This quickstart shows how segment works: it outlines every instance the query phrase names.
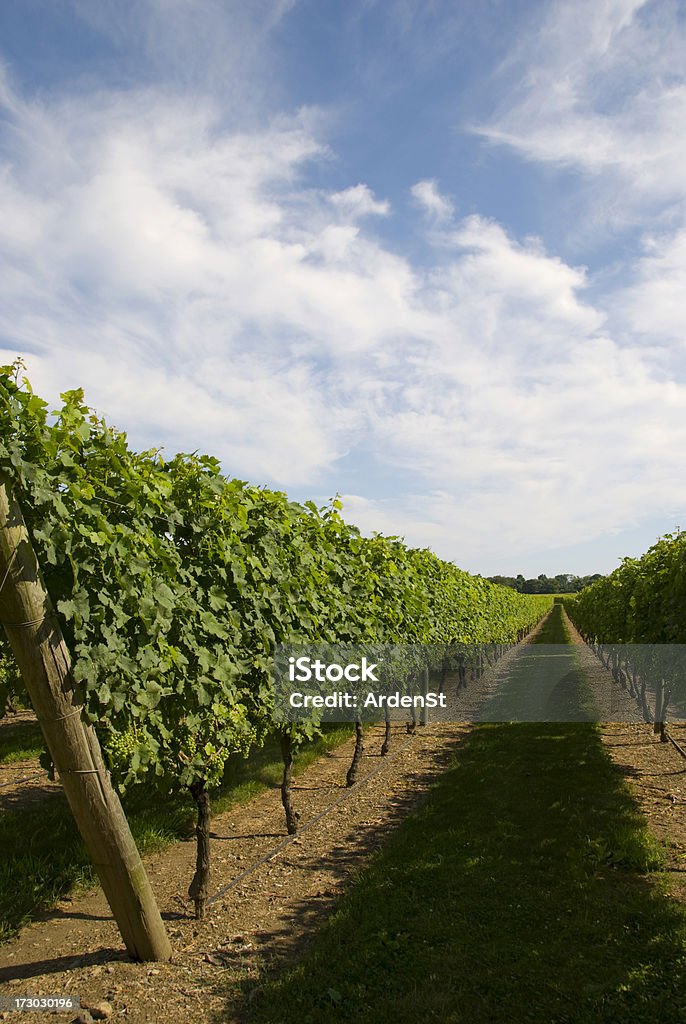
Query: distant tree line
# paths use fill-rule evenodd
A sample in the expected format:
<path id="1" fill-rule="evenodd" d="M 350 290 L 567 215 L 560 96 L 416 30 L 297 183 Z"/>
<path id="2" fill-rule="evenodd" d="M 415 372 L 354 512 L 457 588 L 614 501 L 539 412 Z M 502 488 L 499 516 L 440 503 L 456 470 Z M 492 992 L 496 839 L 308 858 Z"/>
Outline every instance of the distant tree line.
<path id="1" fill-rule="evenodd" d="M 541 573 L 537 578 L 526 579 L 520 574 L 515 577 L 499 575 L 488 577 L 489 582 L 509 587 L 521 593 L 532 594 L 576 593 L 603 577 L 599 573 L 580 577 L 567 572 L 551 577 Z"/>

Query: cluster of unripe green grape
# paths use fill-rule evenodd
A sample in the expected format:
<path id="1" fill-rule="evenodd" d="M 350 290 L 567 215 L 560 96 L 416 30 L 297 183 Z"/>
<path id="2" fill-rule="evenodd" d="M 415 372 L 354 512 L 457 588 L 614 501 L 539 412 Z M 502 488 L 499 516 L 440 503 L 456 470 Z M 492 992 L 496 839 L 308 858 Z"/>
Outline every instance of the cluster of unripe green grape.
<path id="1" fill-rule="evenodd" d="M 155 774 L 178 775 L 179 764 L 183 766 L 188 780 L 202 777 L 210 788 L 221 782 L 229 755 L 233 752 L 246 754 L 258 741 L 258 730 L 251 721 L 245 709 L 239 706 L 221 707 L 216 705 L 214 722 L 206 723 L 209 728 L 192 731 L 184 722 L 179 724 L 166 748 L 157 755 L 147 751 L 139 727 L 131 725 L 121 731 L 108 733 L 102 742 L 107 764 L 115 779 L 123 787 L 136 775 L 141 775 L 140 768 L 132 774 L 132 761 L 137 751 L 140 758 L 140 767 L 145 771 L 150 763 L 155 765 Z M 228 749 L 222 741 L 222 730 L 229 724 L 233 742 Z"/>
<path id="2" fill-rule="evenodd" d="M 223 776 L 226 761 L 230 752 L 226 748 L 216 747 L 211 743 L 207 742 L 199 747 L 196 735 L 185 729 L 182 741 L 177 748 L 179 761 L 190 769 L 192 774 L 197 777 L 202 777 L 210 788 L 219 784 Z"/>
<path id="3" fill-rule="evenodd" d="M 109 767 L 115 776 L 123 776 L 128 772 L 134 752 L 138 745 L 138 738 L 134 729 L 130 726 L 124 732 L 110 733 L 103 745 L 106 753 Z"/>

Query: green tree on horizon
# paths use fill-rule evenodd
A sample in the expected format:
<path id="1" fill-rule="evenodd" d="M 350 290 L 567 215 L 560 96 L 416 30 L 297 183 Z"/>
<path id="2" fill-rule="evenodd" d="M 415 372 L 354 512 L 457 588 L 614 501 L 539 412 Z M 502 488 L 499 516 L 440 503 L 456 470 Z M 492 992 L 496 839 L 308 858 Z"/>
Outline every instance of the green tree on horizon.
<path id="1" fill-rule="evenodd" d="M 488 581 L 495 584 L 509 587 L 523 594 L 548 594 L 577 593 L 598 580 L 603 578 L 602 574 L 597 573 L 590 575 L 580 576 L 570 573 L 561 573 L 551 577 L 542 573 L 536 578 L 525 579 L 523 575 L 519 573 L 516 577 L 510 576 L 498 575 L 487 577 Z"/>

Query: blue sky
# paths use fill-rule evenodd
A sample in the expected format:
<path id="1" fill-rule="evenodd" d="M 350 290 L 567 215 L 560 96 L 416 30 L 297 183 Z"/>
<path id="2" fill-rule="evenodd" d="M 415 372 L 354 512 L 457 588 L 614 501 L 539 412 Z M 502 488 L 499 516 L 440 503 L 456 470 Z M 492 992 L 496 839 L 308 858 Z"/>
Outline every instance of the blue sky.
<path id="1" fill-rule="evenodd" d="M 399 535 L 481 574 L 610 571 L 622 556 L 640 554 L 661 534 L 686 525 L 686 406 L 684 304 L 686 289 L 686 22 L 684 5 L 668 0 L 251 0 L 3 0 L 0 17 L 0 358 L 24 357 L 35 389 L 53 401 L 65 389 L 83 385 L 89 402 L 140 446 L 218 454 L 226 473 L 322 501 L 340 491 L 348 518 L 364 529 Z"/>

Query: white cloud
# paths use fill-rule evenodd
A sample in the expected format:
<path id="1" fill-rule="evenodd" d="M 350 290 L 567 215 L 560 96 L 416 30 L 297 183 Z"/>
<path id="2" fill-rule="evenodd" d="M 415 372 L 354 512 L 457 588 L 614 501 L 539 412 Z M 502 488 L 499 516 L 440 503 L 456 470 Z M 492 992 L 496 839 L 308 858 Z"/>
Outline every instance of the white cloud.
<path id="1" fill-rule="evenodd" d="M 429 215 L 439 221 L 449 220 L 453 216 L 454 208 L 452 202 L 440 193 L 435 181 L 426 179 L 415 183 L 411 188 L 411 194 L 419 206 Z"/>
<path id="2" fill-rule="evenodd" d="M 85 382 L 89 400 L 120 424 L 137 423 L 131 434 L 187 448 L 204 447 L 224 457 L 233 472 L 293 485 L 309 481 L 347 449 L 350 431 L 359 418 L 336 386 L 335 362 L 348 362 L 353 352 L 380 347 L 421 320 L 412 304 L 413 274 L 405 262 L 363 236 L 348 221 L 389 210 L 364 184 L 328 196 L 299 187 L 306 162 L 327 152 L 308 132 L 309 112 L 250 133 L 223 130 L 210 103 L 178 101 L 150 89 L 144 93 L 65 99 L 56 107 L 25 104 L 13 93 L 6 107 L 16 130 L 0 174 L 3 248 L 0 325 L 7 355 L 27 351 L 32 375 L 54 395 L 66 387 Z M 324 358 L 333 362 L 324 372 L 316 365 Z"/>
<path id="3" fill-rule="evenodd" d="M 390 213 L 390 203 L 386 200 L 376 200 L 373 193 L 367 185 L 360 184 L 330 195 L 329 200 L 333 205 L 344 213 L 354 218 L 371 215 L 386 216 Z"/>
<path id="4" fill-rule="evenodd" d="M 644 240 L 644 255 L 637 263 L 630 286 L 619 291 L 613 302 L 616 318 L 628 330 L 657 344 L 674 346 L 682 356 L 686 347 L 686 326 L 684 312 L 684 296 L 686 292 L 686 226 L 675 231 L 658 236 L 647 236 Z"/>
<path id="5" fill-rule="evenodd" d="M 344 516 L 367 531 L 377 529 L 405 536 L 415 546 L 430 546 L 463 567 L 486 574 L 501 571 L 503 564 L 522 564 L 530 553 L 581 544 L 677 508 L 686 509 L 686 486 L 679 468 L 686 439 L 686 389 L 650 378 L 634 353 L 623 357 L 611 342 L 599 340 L 578 363 L 564 362 L 555 375 L 549 367 L 544 381 L 512 380 L 508 386 L 488 383 L 486 372 L 473 392 L 465 388 L 460 396 L 434 376 L 433 387 L 417 388 L 417 405 L 385 418 L 382 445 L 398 467 L 407 471 L 421 466 L 427 486 L 382 499 L 350 495 L 344 497 Z"/>
<path id="6" fill-rule="evenodd" d="M 562 328 L 560 342 L 571 344 L 578 330 L 593 331 L 602 324 L 602 314 L 580 301 L 579 294 L 587 284 L 585 268 L 570 267 L 561 260 L 546 253 L 540 240 L 531 237 L 520 244 L 510 238 L 501 225 L 475 215 L 465 219 L 450 236 L 452 243 L 464 253 L 457 262 L 448 268 L 451 290 L 461 308 L 472 303 L 473 296 L 486 295 L 491 311 L 495 303 L 501 306 L 505 304 L 515 317 L 523 311 L 543 310 L 545 314 L 545 330 L 549 337 L 551 322 L 559 321 Z"/>
<path id="7" fill-rule="evenodd" d="M 397 493 L 381 501 L 370 491 L 348 498 L 349 515 L 363 524 L 431 546 L 473 569 L 494 549 L 518 551 L 588 537 L 686 502 L 686 485 L 674 469 L 686 444 L 686 388 L 666 370 L 663 345 L 645 348 L 650 303 L 660 302 L 663 338 L 676 338 L 684 255 L 678 234 L 658 238 L 636 269 L 641 302 L 626 309 L 622 334 L 614 336 L 619 314 L 608 299 L 591 301 L 587 269 L 570 265 L 535 238 L 516 238 L 496 221 L 475 214 L 456 223 L 452 204 L 431 179 L 414 184 L 411 195 L 432 220 L 429 255 L 420 266 L 372 233 L 382 216 L 393 226 L 391 206 L 362 182 L 335 191 L 310 185 L 308 167 L 331 158 L 319 129 L 326 116 L 311 109 L 238 127 L 204 96 L 153 88 L 28 101 L 5 83 L 5 111 L 11 128 L 1 141 L 0 196 L 0 339 L 6 360 L 23 351 L 36 389 L 54 399 L 64 388 L 85 385 L 88 400 L 142 446 L 208 450 L 222 458 L 226 471 L 248 479 L 316 490 L 323 479 L 337 478 L 343 456 L 362 452 L 394 476 Z M 632 30 L 631 5 L 600 5 L 607 17 L 593 21 L 594 52 L 611 54 L 615 39 Z M 513 128 L 528 95 L 501 117 Z M 520 135 L 532 153 L 537 137 Z M 552 114 L 545 107 L 542 121 L 552 130 Z"/>

